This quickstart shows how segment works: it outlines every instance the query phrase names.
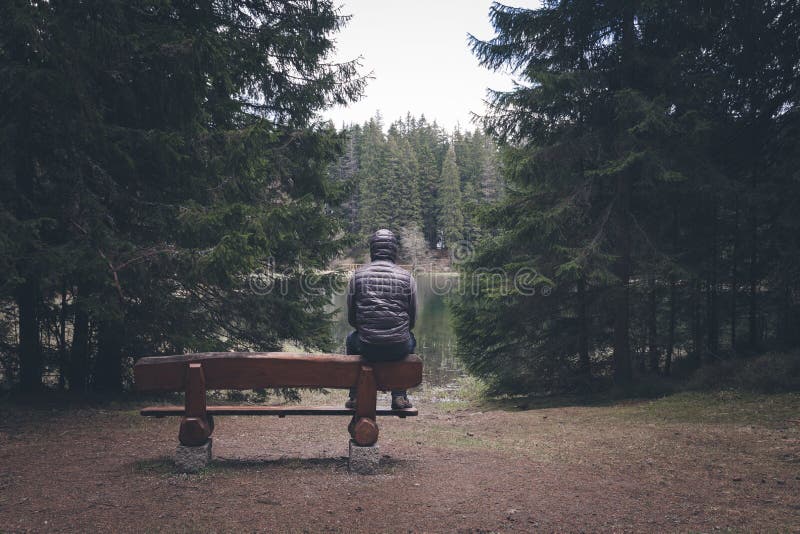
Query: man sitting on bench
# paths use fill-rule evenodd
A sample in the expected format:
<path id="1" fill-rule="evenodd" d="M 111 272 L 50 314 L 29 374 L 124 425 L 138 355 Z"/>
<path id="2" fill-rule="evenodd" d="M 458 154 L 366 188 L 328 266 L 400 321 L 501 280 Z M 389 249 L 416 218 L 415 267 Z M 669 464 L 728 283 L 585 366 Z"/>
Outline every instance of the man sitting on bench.
<path id="1" fill-rule="evenodd" d="M 347 300 L 349 324 L 356 329 L 346 338 L 346 353 L 361 356 L 370 361 L 399 360 L 414 352 L 416 345 L 415 337 L 411 332 L 415 324 L 416 308 L 416 283 L 411 273 L 395 265 L 399 245 L 393 233 L 385 228 L 375 232 L 369 240 L 371 263 L 356 270 L 349 282 Z M 405 390 L 392 390 L 392 409 L 404 409 L 413 407 Z M 356 390 L 351 388 L 350 397 L 345 406 L 352 409 L 356 408 Z"/>

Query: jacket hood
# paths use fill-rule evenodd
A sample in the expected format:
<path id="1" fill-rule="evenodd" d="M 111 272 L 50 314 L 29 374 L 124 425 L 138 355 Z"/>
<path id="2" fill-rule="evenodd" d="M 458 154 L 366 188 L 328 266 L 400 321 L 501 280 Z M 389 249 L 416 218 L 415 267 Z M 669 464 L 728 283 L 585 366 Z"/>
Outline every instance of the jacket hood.
<path id="1" fill-rule="evenodd" d="M 395 261 L 397 256 L 398 248 L 398 242 L 395 236 L 390 230 L 384 229 L 380 229 L 371 236 L 369 241 L 370 251 L 370 256 L 372 261 L 381 260 Z"/>

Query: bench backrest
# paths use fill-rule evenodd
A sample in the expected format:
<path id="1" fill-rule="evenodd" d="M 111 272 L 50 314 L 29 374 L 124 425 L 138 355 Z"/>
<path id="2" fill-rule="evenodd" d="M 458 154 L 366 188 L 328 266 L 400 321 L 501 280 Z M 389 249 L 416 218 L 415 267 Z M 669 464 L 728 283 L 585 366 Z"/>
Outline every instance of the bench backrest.
<path id="1" fill-rule="evenodd" d="M 142 358 L 135 363 L 134 376 L 136 388 L 141 391 L 184 391 L 189 363 L 202 363 L 206 389 L 248 389 L 282 387 L 312 387 L 347 388 L 356 386 L 362 364 L 366 363 L 358 356 L 334 354 L 294 353 L 273 352 L 266 353 L 240 352 L 223 352 L 219 353 L 198 353 L 173 356 L 159 356 Z M 405 359 L 391 362 L 371 362 L 377 386 L 379 390 L 406 389 L 419 385 L 422 380 L 422 362 L 417 355 L 409 355 Z"/>

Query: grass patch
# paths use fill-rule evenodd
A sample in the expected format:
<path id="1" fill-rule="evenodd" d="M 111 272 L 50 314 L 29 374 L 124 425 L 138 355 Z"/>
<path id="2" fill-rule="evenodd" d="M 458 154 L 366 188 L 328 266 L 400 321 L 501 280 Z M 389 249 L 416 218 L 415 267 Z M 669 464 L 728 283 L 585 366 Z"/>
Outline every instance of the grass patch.
<path id="1" fill-rule="evenodd" d="M 412 428 L 405 432 L 405 439 L 420 441 L 426 446 L 446 448 L 477 449 L 485 449 L 498 448 L 498 444 L 469 434 L 464 430 L 458 427 L 449 427 L 429 424 L 424 429 L 420 430 Z"/>
<path id="2" fill-rule="evenodd" d="M 136 474 L 165 476 L 174 474 L 174 464 L 172 460 L 166 457 L 162 457 L 157 459 L 143 460 L 138 461 L 133 464 L 133 472 Z"/>
<path id="3" fill-rule="evenodd" d="M 616 415 L 633 421 L 679 423 L 758 425 L 769 426 L 785 426 L 788 421 L 800 419 L 800 393 L 790 393 L 767 395 L 728 390 L 722 390 L 713 392 L 683 392 L 658 399 L 615 407 Z"/>
<path id="4" fill-rule="evenodd" d="M 443 411 L 449 412 L 467 409 L 486 403 L 488 387 L 481 379 L 470 376 L 463 376 L 456 379 L 453 383 L 441 386 L 431 386 L 426 384 L 410 392 L 411 397 L 426 403 L 434 404 Z"/>
<path id="5" fill-rule="evenodd" d="M 686 385 L 687 389 L 696 390 L 729 389 L 762 393 L 800 392 L 800 350 L 792 352 L 773 352 L 764 354 L 751 358 L 739 358 L 721 361 L 714 365 L 707 365 L 697 370 Z"/>

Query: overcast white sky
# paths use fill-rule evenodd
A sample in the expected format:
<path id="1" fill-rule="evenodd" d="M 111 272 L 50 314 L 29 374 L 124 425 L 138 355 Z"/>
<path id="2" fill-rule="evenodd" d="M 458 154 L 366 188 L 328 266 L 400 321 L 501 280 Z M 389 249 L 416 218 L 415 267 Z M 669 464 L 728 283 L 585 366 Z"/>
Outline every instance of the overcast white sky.
<path id="1" fill-rule="evenodd" d="M 332 119 L 338 128 L 344 123 L 363 123 L 380 110 L 386 125 L 410 112 L 417 116 L 424 114 L 429 121 L 435 120 L 449 130 L 459 124 L 463 130 L 475 127 L 470 122 L 470 110 L 482 114 L 487 88 L 506 90 L 512 87 L 510 76 L 491 72 L 480 66 L 468 47 L 467 32 L 484 39 L 494 36 L 488 17 L 491 0 L 343 0 L 342 13 L 352 15 L 350 22 L 336 37 L 338 62 L 362 56 L 362 73 L 373 73 L 362 99 L 346 108 L 338 107 L 326 111 L 322 116 Z M 538 0 L 508 0 L 507 4 L 525 7 L 538 7 Z"/>

